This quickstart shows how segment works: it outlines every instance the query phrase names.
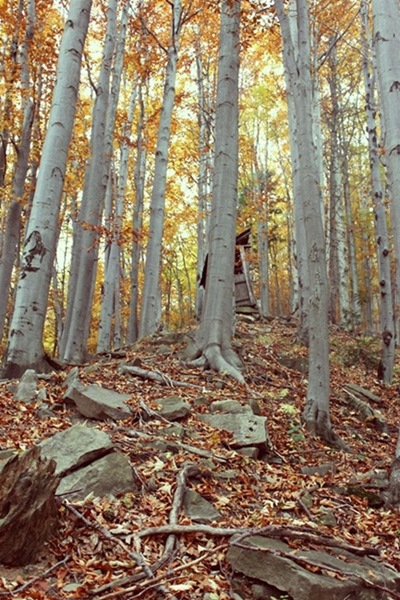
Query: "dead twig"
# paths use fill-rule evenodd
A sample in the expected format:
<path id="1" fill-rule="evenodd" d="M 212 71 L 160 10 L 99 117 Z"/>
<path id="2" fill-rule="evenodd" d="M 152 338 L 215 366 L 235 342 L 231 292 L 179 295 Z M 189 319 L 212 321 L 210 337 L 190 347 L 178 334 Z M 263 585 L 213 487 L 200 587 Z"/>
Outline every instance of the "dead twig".
<path id="1" fill-rule="evenodd" d="M 331 537 L 316 534 L 307 530 L 295 529 L 278 526 L 267 526 L 260 529 L 257 532 L 249 530 L 240 535 L 239 537 L 232 541 L 232 545 L 236 545 L 252 535 L 260 535 L 277 538 L 288 537 L 292 539 L 301 539 L 308 542 L 324 546 L 337 548 L 348 551 L 360 556 L 371 555 L 379 556 L 379 550 L 371 547 L 361 548 Z"/>
<path id="2" fill-rule="evenodd" d="M 29 580 L 20 586 L 11 591 L 4 591 L 0 592 L 0 596 L 4 596 L 9 595 L 13 596 L 22 592 L 32 585 L 37 581 L 42 579 L 62 565 L 66 564 L 70 560 L 71 556 L 67 555 L 65 558 L 59 561 L 53 565 L 36 577 Z"/>
<path id="3" fill-rule="evenodd" d="M 142 555 L 137 552 L 130 550 L 124 542 L 112 534 L 104 527 L 96 521 L 92 522 L 85 517 L 72 505 L 68 502 L 64 501 L 63 503 L 66 508 L 89 527 L 98 531 L 107 539 L 112 541 L 120 546 L 127 554 L 143 571 L 146 577 L 154 580 L 154 574 L 151 568 L 146 563 Z M 169 591 L 161 585 L 157 589 L 166 596 L 171 598 Z"/>
<path id="4" fill-rule="evenodd" d="M 171 511 L 169 517 L 169 530 L 166 532 L 168 535 L 163 553 L 159 560 L 151 567 L 152 584 L 155 578 L 154 573 L 171 560 L 174 552 L 176 541 L 176 536 L 173 528 L 177 527 L 178 519 L 182 506 L 188 478 L 199 474 L 202 471 L 195 465 L 190 463 L 185 465 L 179 472 L 177 478 L 177 486 L 174 494 Z M 126 585 L 142 578 L 141 574 L 135 574 L 109 583 L 93 591 L 93 594 L 98 594 L 112 587 Z M 143 532 L 135 532 L 135 536 L 136 540 L 145 536 L 140 534 Z M 102 598 L 117 597 L 112 595 L 102 596 Z"/>
<path id="5" fill-rule="evenodd" d="M 160 383 L 162 385 L 166 385 L 170 387 L 184 387 L 200 390 L 204 389 L 202 387 L 192 383 L 188 382 L 184 382 L 173 380 L 166 376 L 158 372 L 144 369 L 134 366 L 122 365 L 119 369 L 121 373 L 128 373 L 128 374 Z"/>
<path id="6" fill-rule="evenodd" d="M 172 569 L 168 570 L 168 573 L 161 574 L 155 578 L 150 582 L 143 582 L 143 583 L 101 596 L 101 600 L 110 600 L 127 593 L 133 593 L 137 592 L 136 596 L 131 596 L 131 598 L 135 598 L 139 597 L 144 593 L 154 587 L 154 585 L 162 581 L 168 581 L 175 580 L 177 575 L 182 571 L 190 568 L 206 560 L 209 555 L 219 553 L 219 552 L 228 548 L 228 544 L 224 544 L 204 551 L 204 553 L 199 557 L 187 563 L 178 566 Z"/>
<path id="7" fill-rule="evenodd" d="M 224 463 L 228 462 L 230 459 L 215 454 L 210 451 L 206 450 L 181 442 L 178 440 L 174 440 L 173 443 L 174 444 L 183 450 L 195 454 L 204 458 L 210 458 L 219 462 Z M 131 429 L 128 430 L 122 427 L 118 427 L 113 430 L 115 431 L 122 432 L 128 437 L 131 438 L 136 438 L 148 440 L 165 441 L 165 437 L 154 435 L 147 434 L 142 432 Z"/>

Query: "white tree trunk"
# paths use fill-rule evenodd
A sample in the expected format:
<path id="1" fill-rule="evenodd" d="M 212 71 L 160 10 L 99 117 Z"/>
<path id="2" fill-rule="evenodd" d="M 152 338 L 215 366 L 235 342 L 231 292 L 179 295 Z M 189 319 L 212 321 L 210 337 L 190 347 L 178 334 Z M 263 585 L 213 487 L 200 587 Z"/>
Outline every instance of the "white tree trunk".
<path id="1" fill-rule="evenodd" d="M 283 0 L 274 0 L 282 30 L 284 48 L 287 55 L 285 66 L 289 71 L 287 75 L 293 99 L 296 117 L 298 148 L 298 164 L 302 209 L 304 218 L 306 251 L 310 286 L 309 302 L 307 308 L 309 319 L 309 366 L 307 400 L 303 415 L 307 428 L 313 433 L 330 442 L 336 441 L 330 422 L 329 399 L 329 350 L 328 327 L 328 285 L 326 265 L 325 240 L 321 212 L 321 194 L 317 156 L 315 151 L 313 135 L 312 91 L 309 28 L 306 0 L 297 0 L 298 45 L 299 53 L 296 62 L 287 15 L 284 9 Z"/>
<path id="2" fill-rule="evenodd" d="M 175 86 L 180 35 L 182 23 L 182 11 L 181 0 L 173 0 L 172 9 L 172 17 L 171 38 L 169 48 L 163 99 L 157 142 L 153 184 L 150 207 L 150 215 L 149 236 L 146 251 L 146 257 L 142 298 L 139 336 L 143 337 L 150 335 L 156 331 L 160 324 L 161 319 L 160 290 L 159 286 L 160 280 L 161 257 L 165 207 L 165 198 L 168 157 L 168 151 L 170 136 L 172 115 L 175 96 Z"/>
<path id="3" fill-rule="evenodd" d="M 139 284 L 139 278 L 140 258 L 142 250 L 142 245 L 140 239 L 140 233 L 142 229 L 143 219 L 143 209 L 146 163 L 146 150 L 143 137 L 144 123 L 144 104 L 142 96 L 142 83 L 139 86 L 139 99 L 140 111 L 139 120 L 137 128 L 137 146 L 136 163 L 134 172 L 135 200 L 132 225 L 133 234 L 131 258 L 131 270 L 130 285 L 131 291 L 129 307 L 129 318 L 127 330 L 127 343 L 134 343 L 138 338 L 139 329 L 138 310 Z"/>
<path id="4" fill-rule="evenodd" d="M 196 268 L 197 274 L 195 313 L 198 320 L 201 316 L 204 298 L 204 287 L 199 285 L 202 276 L 204 265 L 208 250 L 207 245 L 209 217 L 208 219 L 209 205 L 211 194 L 211 175 L 212 169 L 210 169 L 212 128 L 211 126 L 213 109 L 211 105 L 210 96 L 211 92 L 209 78 L 209 73 L 204 71 L 200 43 L 196 49 L 196 59 L 198 86 L 198 96 L 199 148 L 198 200 L 197 245 L 197 264 Z"/>
<path id="5" fill-rule="evenodd" d="M 351 225 L 353 222 L 353 215 L 349 177 L 349 168 L 347 155 L 348 153 L 348 143 L 344 134 L 342 134 L 343 154 L 342 160 L 343 162 L 343 185 L 345 209 L 347 228 L 347 241 L 349 261 L 349 269 L 351 284 L 351 293 L 350 300 L 352 325 L 353 329 L 359 327 L 361 323 L 361 307 L 359 289 L 359 283 L 357 267 L 357 260 L 356 243 L 354 229 Z"/>
<path id="6" fill-rule="evenodd" d="M 28 0 L 27 5 L 25 39 L 21 47 L 20 55 L 21 73 L 21 87 L 23 91 L 22 101 L 23 119 L 22 128 L 19 142 L 16 162 L 12 185 L 11 202 L 7 213 L 4 232 L 0 249 L 0 340 L 2 339 L 7 311 L 12 273 L 20 242 L 20 233 L 21 225 L 20 220 L 22 209 L 21 201 L 24 193 L 26 177 L 28 170 L 28 166 L 34 114 L 34 108 L 32 96 L 30 89 L 29 48 L 33 39 L 36 19 L 35 12 L 35 0 Z"/>
<path id="7" fill-rule="evenodd" d="M 69 290 L 66 321 L 63 337 L 62 356 L 65 361 L 80 363 L 86 359 L 88 337 L 98 254 L 98 233 L 97 229 L 100 224 L 109 174 L 111 155 L 109 147 L 109 131 L 114 129 L 115 115 L 107 122 L 109 105 L 111 67 L 115 48 L 117 15 L 117 0 L 109 0 L 107 15 L 107 29 L 105 37 L 103 56 L 93 111 L 91 146 L 91 159 L 87 169 L 79 219 L 80 229 L 74 243 L 76 247 L 74 254 L 75 260 L 71 269 L 71 285 Z"/>
<path id="8" fill-rule="evenodd" d="M 330 55 L 328 60 L 330 69 L 329 80 L 332 113 L 330 119 L 330 147 L 331 151 L 330 162 L 330 235 L 329 239 L 330 245 L 329 259 L 330 289 L 330 320 L 347 329 L 350 325 L 350 300 L 348 270 L 346 229 L 344 220 L 343 187 L 339 131 L 340 111 L 336 51 L 335 42 L 332 38 Z"/>
<path id="9" fill-rule="evenodd" d="M 297 279 L 295 286 L 298 305 L 297 305 L 299 320 L 298 334 L 299 338 L 307 346 L 309 342 L 309 317 L 308 308 L 310 293 L 310 287 L 307 256 L 306 251 L 306 238 L 303 205 L 301 199 L 301 172 L 299 168 L 298 141 L 298 132 L 297 117 L 294 102 L 294 91 L 290 77 L 290 65 L 298 60 L 298 50 L 299 52 L 297 5 L 296 0 L 290 0 L 288 8 L 288 18 L 285 17 L 284 22 L 280 24 L 285 30 L 284 36 L 287 40 L 282 49 L 287 93 L 290 147 L 292 174 L 293 200 L 294 224 L 294 241 L 293 245 Z M 280 8 L 276 4 L 277 10 Z"/>
<path id="10" fill-rule="evenodd" d="M 207 361 L 211 368 L 225 372 L 243 383 L 244 379 L 240 371 L 242 363 L 233 351 L 231 345 L 233 330 L 233 299 L 234 267 L 238 170 L 238 100 L 240 0 L 222 0 L 218 76 L 215 121 L 215 150 L 212 207 L 205 300 L 195 346 L 194 355 Z"/>
<path id="11" fill-rule="evenodd" d="M 400 314 L 400 63 L 399 59 L 400 53 L 400 7 L 399 0 L 372 0 L 374 39 L 377 63 L 378 85 L 383 120 L 385 157 L 388 170 L 388 177 L 392 200 L 391 211 L 393 236 L 395 251 L 396 279 L 395 299 L 396 299 L 395 313 L 397 322 Z"/>
<path id="12" fill-rule="evenodd" d="M 381 176 L 381 170 L 380 151 L 378 139 L 378 128 L 376 119 L 377 109 L 375 101 L 375 79 L 370 57 L 369 39 L 368 8 L 365 0 L 361 0 L 363 63 L 363 70 L 366 102 L 368 139 L 371 170 L 371 189 L 374 205 L 380 296 L 380 314 L 382 345 L 382 356 L 381 363 L 382 379 L 385 384 L 391 384 L 392 380 L 395 355 L 395 339 L 392 286 L 391 279 L 391 262 L 390 243 L 388 231 L 386 210 L 383 203 L 384 197 L 384 191 Z"/>
<path id="13" fill-rule="evenodd" d="M 113 168 L 110 164 L 110 174 L 108 178 L 106 196 L 110 197 L 110 205 L 106 219 L 110 228 L 110 242 L 107 246 L 107 260 L 105 264 L 105 272 L 103 284 L 103 291 L 97 348 L 97 352 L 110 351 L 112 344 L 112 338 L 113 318 L 115 327 L 119 312 L 119 298 L 115 291 L 119 288 L 120 272 L 120 234 L 123 216 L 124 201 L 127 179 L 127 157 L 122 156 L 118 181 L 118 186 L 115 187 L 112 175 Z M 112 155 L 113 151 L 114 131 L 114 125 L 117 111 L 124 60 L 128 15 L 127 7 L 125 6 L 122 12 L 119 37 L 116 47 L 116 55 L 112 81 L 108 114 L 105 149 L 106 155 Z M 128 137 L 130 136 L 136 97 L 133 93 L 128 113 L 128 122 L 125 127 Z M 115 206 L 113 206 L 115 194 Z"/>
<path id="14" fill-rule="evenodd" d="M 265 202 L 261 202 L 258 219 L 257 234 L 258 265 L 259 277 L 259 289 L 260 313 L 262 317 L 270 317 L 269 282 L 269 254 L 268 233 L 267 212 Z"/>
<path id="15" fill-rule="evenodd" d="M 8 346 L 5 358 L 5 376 L 18 376 L 28 368 L 44 369 L 45 365 L 42 339 L 48 300 L 48 295 L 58 235 L 58 219 L 69 145 L 73 127 L 80 76 L 82 54 L 90 17 L 91 0 L 71 0 L 70 8 L 61 45 L 57 70 L 57 76 L 48 126 L 42 152 L 41 163 L 23 250 L 20 273 L 16 291 L 15 306 L 10 329 Z"/>

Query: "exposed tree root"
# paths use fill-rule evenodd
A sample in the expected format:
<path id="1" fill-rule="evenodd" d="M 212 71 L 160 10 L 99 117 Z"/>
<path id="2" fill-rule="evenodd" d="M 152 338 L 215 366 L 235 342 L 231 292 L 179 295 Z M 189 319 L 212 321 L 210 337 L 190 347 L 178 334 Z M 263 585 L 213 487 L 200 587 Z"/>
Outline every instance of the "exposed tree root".
<path id="1" fill-rule="evenodd" d="M 211 369 L 221 373 L 225 373 L 232 377 L 241 383 L 245 384 L 245 379 L 235 364 L 233 364 L 233 354 L 236 358 L 235 362 L 237 363 L 238 358 L 233 350 L 229 349 L 223 352 L 220 346 L 216 344 L 211 344 L 203 352 Z"/>
<path id="2" fill-rule="evenodd" d="M 220 344 L 215 343 L 209 344 L 204 347 L 200 343 L 197 345 L 192 345 L 187 351 L 187 358 L 191 366 L 200 367 L 207 367 L 217 372 L 228 375 L 241 383 L 245 384 L 245 379 L 241 372 L 243 368 L 243 363 L 231 347 L 222 348 Z"/>
<path id="3" fill-rule="evenodd" d="M 350 448 L 345 444 L 341 438 L 334 433 L 330 420 L 329 415 L 326 411 L 320 409 L 316 401 L 308 400 L 303 412 L 302 419 L 308 431 L 313 435 L 321 439 L 331 446 L 344 451 L 349 452 Z"/>

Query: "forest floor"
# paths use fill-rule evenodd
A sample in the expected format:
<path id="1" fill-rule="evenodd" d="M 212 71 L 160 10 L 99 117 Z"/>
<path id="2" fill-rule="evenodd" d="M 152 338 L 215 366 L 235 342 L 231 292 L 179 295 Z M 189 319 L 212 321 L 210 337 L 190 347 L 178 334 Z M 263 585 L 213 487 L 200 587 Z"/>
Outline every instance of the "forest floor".
<path id="1" fill-rule="evenodd" d="M 246 365 L 246 387 L 217 373 L 186 366 L 179 358 L 180 345 L 169 344 L 170 352 L 165 353 L 165 345 L 145 340 L 125 350 L 125 358 L 99 357 L 88 367 L 79 371 L 83 383 L 98 383 L 104 387 L 129 394 L 134 418 L 116 423 L 98 421 L 95 425 L 108 433 L 117 447 L 127 454 L 141 484 L 141 491 L 114 498 L 92 498 L 73 503 L 74 513 L 59 500 L 57 529 L 35 564 L 20 568 L 0 566 L 0 597 L 21 599 L 112 598 L 181 598 L 220 600 L 232 599 L 232 575 L 226 556 L 230 536 L 221 534 L 219 530 L 289 526 L 333 538 L 358 547 L 379 548 L 380 559 L 400 571 L 400 509 L 374 503 L 373 488 L 370 496 L 351 492 L 351 482 L 372 481 L 371 472 L 388 471 L 394 456 L 400 417 L 400 359 L 396 364 L 394 384 L 385 388 L 376 377 L 380 341 L 334 331 L 331 338 L 331 412 L 334 431 L 348 445 L 350 452 L 332 448 L 305 432 L 300 419 L 306 396 L 306 374 L 282 364 L 282 357 L 297 359 L 300 365 L 306 363 L 306 350 L 296 343 L 296 326 L 281 319 L 263 323 L 239 316 L 235 344 Z M 212 472 L 187 483 L 215 506 L 223 518 L 212 525 L 216 534 L 199 525 L 198 532 L 175 532 L 175 550 L 170 554 L 168 563 L 155 573 L 157 580 L 149 579 L 133 559 L 133 555 L 142 557 L 150 567 L 163 555 L 168 534 L 137 537 L 137 531 L 169 524 L 179 473 L 188 460 L 203 469 L 208 463 Z M 254 399 L 266 420 L 274 452 L 271 460 L 257 460 L 241 455 L 232 448 L 230 434 L 214 430 L 195 416 L 210 402 L 218 399 L 238 400 L 243 405 Z M 21 451 L 71 425 L 74 409 L 66 406 L 53 417 L 38 418 L 36 404 L 15 403 L 7 382 L 0 382 L 0 449 L 17 448 Z M 165 421 L 145 415 L 144 406 L 156 411 L 156 399 L 179 395 L 192 405 L 193 411 L 182 423 L 185 433 L 181 449 L 164 453 L 125 434 L 133 428 L 154 437 L 165 428 Z M 361 419 L 347 401 L 343 386 L 354 383 L 376 394 L 382 402 L 378 407 L 387 423 L 387 430 L 383 433 L 373 419 Z M 172 380 L 195 384 L 192 388 L 171 387 L 119 373 L 120 362 L 131 363 L 136 359 L 147 369 L 160 372 Z M 62 402 L 65 372 L 57 372 L 48 380 L 41 380 L 40 385 L 46 388 L 48 406 Z M 106 586 L 112 582 L 141 572 L 143 578 L 124 587 Z M 179 525 L 191 524 L 191 520 L 181 511 Z M 306 465 L 319 467 L 314 474 L 301 471 Z M 156 590 L 156 582 L 171 595 L 165 595 Z M 200 451 L 190 453 L 190 445 Z"/>

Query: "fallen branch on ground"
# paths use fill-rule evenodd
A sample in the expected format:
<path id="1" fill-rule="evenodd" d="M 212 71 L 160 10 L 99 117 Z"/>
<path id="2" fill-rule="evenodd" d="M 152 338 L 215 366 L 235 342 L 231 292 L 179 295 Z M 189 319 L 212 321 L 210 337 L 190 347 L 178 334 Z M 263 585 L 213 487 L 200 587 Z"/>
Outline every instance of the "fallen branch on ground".
<path id="1" fill-rule="evenodd" d="M 133 597 L 138 597 L 147 591 L 153 588 L 156 583 L 167 580 L 170 581 L 176 579 L 176 575 L 182 571 L 192 567 L 202 562 L 211 554 L 217 553 L 228 548 L 228 544 L 223 544 L 221 545 L 204 551 L 204 553 L 199 557 L 187 563 L 182 564 L 172 569 L 169 569 L 167 573 L 161 574 L 150 582 L 143 582 L 143 583 L 101 596 L 101 600 L 110 600 L 127 593 L 137 592 L 137 596 Z"/>
<path id="2" fill-rule="evenodd" d="M 195 454 L 204 458 L 210 458 L 219 462 L 226 463 L 231 459 L 221 456 L 217 455 L 213 452 L 196 447 L 182 442 L 174 439 L 173 444 L 186 451 Z M 127 437 L 132 438 L 136 438 L 154 441 L 164 441 L 167 439 L 165 437 L 156 435 L 152 435 L 135 430 L 131 429 L 127 429 L 122 427 L 116 427 L 113 431 L 123 432 Z"/>
<path id="3" fill-rule="evenodd" d="M 43 572 L 39 575 L 29 580 L 23 584 L 16 588 L 12 590 L 0 592 L 0 596 L 5 596 L 9 595 L 14 596 L 15 594 L 19 594 L 38 581 L 43 579 L 46 576 L 55 570 L 59 567 L 66 564 L 72 557 L 68 554 L 67 556 L 50 567 Z"/>
<path id="4" fill-rule="evenodd" d="M 166 376 L 160 373 L 153 371 L 148 370 L 133 366 L 123 365 L 119 369 L 121 373 L 125 373 L 145 379 L 151 380 L 166 386 L 173 387 L 185 387 L 199 390 L 203 390 L 202 386 L 196 385 L 189 382 L 185 382 L 177 381 L 173 380 Z"/>
<path id="5" fill-rule="evenodd" d="M 177 486 L 174 494 L 171 511 L 169 517 L 169 523 L 168 527 L 172 528 L 176 527 L 181 509 L 183 504 L 184 496 L 187 486 L 187 482 L 188 478 L 200 474 L 201 470 L 195 464 L 185 464 L 179 472 L 177 478 Z M 171 560 L 175 548 L 176 540 L 176 536 L 173 531 L 169 531 L 163 554 L 157 562 L 151 566 L 151 571 L 152 583 L 154 583 L 154 572 L 161 568 Z M 93 591 L 93 595 L 97 595 L 113 587 L 126 585 L 140 579 L 136 573 L 135 575 L 122 578 L 109 583 Z M 144 536 L 139 535 L 140 532 L 135 532 L 136 539 Z M 116 596 L 107 596 L 111 598 Z"/>

